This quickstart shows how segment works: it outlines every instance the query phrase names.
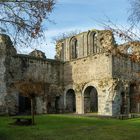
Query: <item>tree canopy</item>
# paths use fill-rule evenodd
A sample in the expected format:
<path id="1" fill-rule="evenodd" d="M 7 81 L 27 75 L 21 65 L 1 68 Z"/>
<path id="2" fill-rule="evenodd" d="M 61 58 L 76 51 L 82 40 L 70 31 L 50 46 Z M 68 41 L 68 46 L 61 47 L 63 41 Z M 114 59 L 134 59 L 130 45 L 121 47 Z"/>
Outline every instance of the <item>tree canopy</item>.
<path id="1" fill-rule="evenodd" d="M 29 46 L 30 43 L 32 39 L 36 39 L 43 36 L 43 31 L 45 27 L 45 24 L 48 20 L 49 22 L 49 16 L 53 9 L 56 2 L 54 1 L 56 0 L 33 0 L 35 1 L 29 0 L 10 0 L 5 2 L 5 0 L 1 0 L 0 5 L 0 33 L 4 33 L 10 35 L 10 36 L 16 45 L 17 43 L 21 46 L 22 45 Z"/>

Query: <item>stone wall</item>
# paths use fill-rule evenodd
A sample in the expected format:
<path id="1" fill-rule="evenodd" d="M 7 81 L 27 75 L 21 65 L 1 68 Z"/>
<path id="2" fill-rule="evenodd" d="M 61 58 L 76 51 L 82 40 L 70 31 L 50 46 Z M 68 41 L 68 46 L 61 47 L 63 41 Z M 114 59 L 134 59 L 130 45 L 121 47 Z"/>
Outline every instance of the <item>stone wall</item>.
<path id="1" fill-rule="evenodd" d="M 48 100 L 47 99 L 49 98 L 51 103 L 54 104 L 51 102 L 55 102 L 55 97 L 57 94 L 60 95 L 62 94 L 60 89 L 62 89 L 62 83 L 63 77 L 61 69 L 62 69 L 63 65 L 63 63 L 53 60 L 40 58 L 32 57 L 25 55 L 17 55 L 12 58 L 12 66 L 15 62 L 16 64 L 14 65 L 19 66 L 19 67 L 15 69 L 16 76 L 15 74 L 14 79 L 17 80 L 31 79 L 34 81 L 38 82 L 40 81 L 44 83 L 45 85 L 45 89 L 41 92 L 45 92 L 44 98 L 39 98 L 42 100 L 37 99 L 36 102 L 37 109 L 37 113 L 41 113 L 39 112 L 46 113 L 47 111 L 47 104 Z M 50 99 L 49 95 L 50 96 L 52 97 Z M 13 73 L 15 72 L 10 72 Z M 54 91 L 55 89 L 55 93 Z M 55 112 L 55 109 L 54 110 Z"/>
<path id="2" fill-rule="evenodd" d="M 116 96 L 114 104 L 113 102 L 113 106 L 114 112 L 116 109 L 118 113 L 119 111 L 119 109 L 122 103 L 121 101 L 122 99 L 121 94 L 124 93 L 125 98 L 124 108 L 124 112 L 127 113 L 129 112 L 134 113 L 139 112 L 140 97 L 139 90 L 140 81 L 139 77 L 140 77 L 139 73 L 140 67 L 140 63 L 137 61 L 133 61 L 129 56 L 129 54 L 127 57 L 122 55 L 116 56 L 113 55 L 112 62 L 112 68 L 113 66 L 112 75 L 115 80 L 116 78 L 118 84 L 116 84 L 121 86 L 116 90 Z"/>
<path id="3" fill-rule="evenodd" d="M 38 82 L 40 81 L 44 83 L 44 88 L 41 92 L 45 95 L 36 98 L 36 113 L 51 113 L 74 112 L 80 114 L 97 111 L 99 115 L 108 115 L 112 116 L 115 115 L 131 113 L 140 111 L 140 98 L 139 91 L 140 79 L 139 81 L 140 59 L 139 42 L 130 42 L 126 44 L 118 45 L 115 42 L 112 32 L 107 30 L 103 31 L 95 30 L 91 30 L 65 39 L 58 42 L 56 46 L 56 60 L 47 59 L 44 53 L 38 50 L 35 50 L 28 55 L 18 54 L 16 52 L 9 37 L 5 35 L 0 35 L 0 83 L 0 112 L 3 113 L 14 114 L 18 112 L 19 106 L 19 91 L 14 86 L 15 81 L 23 81 L 30 80 Z"/>
<path id="4" fill-rule="evenodd" d="M 122 113 L 128 113 L 130 110 L 130 84 L 134 82 L 138 84 L 139 78 L 139 72 L 140 64 L 138 60 L 139 58 L 139 42 L 135 42 L 124 44 L 118 46 L 115 42 L 112 34 L 110 31 L 106 31 L 90 30 L 92 31 L 85 32 L 62 41 L 62 40 L 58 43 L 56 48 L 57 52 L 57 59 L 62 61 L 66 61 L 64 64 L 64 83 L 65 95 L 69 89 L 73 89 L 75 91 L 76 101 L 76 113 L 84 113 L 84 94 L 86 85 L 88 85 L 96 88 L 98 93 L 98 114 L 111 115 L 116 115 Z M 73 40 L 77 40 L 75 49 L 77 49 L 77 56 L 74 60 L 71 56 L 73 44 L 71 43 Z M 127 49 L 131 47 L 132 51 Z M 132 61 L 137 57 L 136 61 Z M 66 102 L 64 100 L 64 105 Z"/>
<path id="5" fill-rule="evenodd" d="M 113 72 L 112 70 L 113 74 L 113 78 L 119 78 L 127 80 L 139 80 L 139 75 L 140 63 L 138 62 L 133 61 L 128 57 L 130 56 L 125 57 L 127 56 L 120 56 L 122 55 L 116 56 L 112 55 L 112 62 Z"/>
<path id="6" fill-rule="evenodd" d="M 46 113 L 47 111 L 47 100 L 48 96 L 55 96 L 53 97 L 60 95 L 62 91 L 63 79 L 63 70 L 62 72 L 63 67 L 63 63 L 60 62 L 55 60 L 47 59 L 44 57 L 44 53 L 40 53 L 42 52 L 37 50 L 33 51 L 30 55 L 27 55 L 17 54 L 15 49 L 12 45 L 12 43 L 9 37 L 5 35 L 0 35 L 0 69 L 1 69 L 0 73 L 0 78 L 1 82 L 0 87 L 0 112 L 4 114 L 7 113 L 13 115 L 11 114 L 15 114 L 18 112 L 19 104 L 18 99 L 19 91 L 15 88 L 14 83 L 20 81 L 25 81 L 29 79 L 33 79 L 32 80 L 37 82 L 42 81 L 45 85 L 44 93 L 44 97 L 40 98 L 41 100 L 36 99 L 37 109 L 37 113 Z M 55 86 L 55 92 L 53 91 Z"/>
<path id="7" fill-rule="evenodd" d="M 104 43 L 102 45 L 97 42 L 98 46 L 100 46 L 100 50 L 97 52 L 87 54 L 87 49 L 83 52 L 86 53 L 82 55 L 83 50 L 80 48 L 83 47 L 79 45 L 81 45 L 89 47 L 87 45 L 83 44 L 78 44 L 78 50 L 79 51 L 78 56 L 78 58 L 64 63 L 64 83 L 65 95 L 69 89 L 73 89 L 75 91 L 76 101 L 76 113 L 86 113 L 84 112 L 85 104 L 85 90 L 90 86 L 94 87 L 97 91 L 98 97 L 98 114 L 111 115 L 112 115 L 112 94 L 110 94 L 110 89 L 112 85 L 112 54 L 104 49 L 108 47 L 109 47 L 109 43 L 108 46 L 105 46 Z M 79 39 L 81 37 L 81 41 L 77 40 L 80 42 L 84 42 L 81 36 L 85 35 L 87 38 L 89 33 L 84 33 L 79 35 L 75 37 Z M 98 34 L 98 38 L 100 38 L 104 36 L 103 32 L 99 32 Z M 110 50 L 113 46 L 111 41 L 110 46 Z M 90 44 L 89 44 L 91 47 L 91 43 L 89 39 Z M 85 57 L 82 56 L 86 55 L 85 56 Z M 109 32 L 104 32 L 107 33 Z M 114 38 L 109 38 L 112 39 Z"/>
<path id="8" fill-rule="evenodd" d="M 17 108 L 16 105 L 16 100 L 17 98 L 16 93 L 11 95 L 8 95 L 8 90 L 7 85 L 8 87 L 11 80 L 10 78 L 9 80 L 9 72 L 8 67 L 9 69 L 10 58 L 17 53 L 16 52 L 16 51 L 12 44 L 11 40 L 10 40 L 9 36 L 5 35 L 0 35 L 0 67 L 1 71 L 0 78 L 0 114 L 9 113 L 9 114 L 13 114 L 15 113 Z"/>
<path id="9" fill-rule="evenodd" d="M 78 59 L 68 62 L 64 63 L 64 85 L 72 84 L 76 83 L 75 84 L 85 83 L 89 82 L 93 80 L 97 80 L 106 78 L 106 77 L 110 78 L 112 77 L 111 56 L 109 53 L 99 53 L 101 54 L 91 55 L 93 56 Z"/>

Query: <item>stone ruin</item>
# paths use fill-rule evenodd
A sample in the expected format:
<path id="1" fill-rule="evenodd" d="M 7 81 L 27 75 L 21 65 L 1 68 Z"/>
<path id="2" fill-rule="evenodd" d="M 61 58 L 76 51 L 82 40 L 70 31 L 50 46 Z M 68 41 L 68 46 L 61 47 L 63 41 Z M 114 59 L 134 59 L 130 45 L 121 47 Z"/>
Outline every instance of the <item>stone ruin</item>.
<path id="1" fill-rule="evenodd" d="M 45 54 L 39 50 L 35 50 L 28 55 L 20 54 L 17 53 L 9 37 L 6 35 L 1 34 L 0 37 L 0 104 L 0 114 L 6 114 L 13 115 L 30 111 L 30 100 L 26 97 L 22 97 L 19 91 L 15 88 L 13 83 L 16 81 L 23 81 L 27 78 L 30 78 L 35 81 L 42 81 L 45 86 L 44 90 L 41 92 L 45 93 L 40 97 L 36 97 L 36 113 L 40 114 L 43 113 L 63 113 L 67 112 L 81 114 L 93 112 L 103 115 L 115 116 L 116 115 L 132 113 L 140 113 L 140 42 L 130 42 L 120 45 L 116 44 L 112 32 L 107 30 L 91 30 L 57 42 L 56 47 L 56 55 L 54 60 L 46 58 Z"/>

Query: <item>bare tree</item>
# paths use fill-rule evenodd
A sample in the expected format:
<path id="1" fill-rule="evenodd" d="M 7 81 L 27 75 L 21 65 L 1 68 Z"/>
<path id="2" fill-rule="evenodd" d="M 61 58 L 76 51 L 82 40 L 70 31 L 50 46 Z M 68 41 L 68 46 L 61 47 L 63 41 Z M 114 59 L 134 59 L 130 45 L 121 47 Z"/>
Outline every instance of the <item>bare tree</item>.
<path id="1" fill-rule="evenodd" d="M 125 41 L 140 41 L 140 25 L 139 27 L 140 19 L 140 0 L 128 0 L 128 1 L 130 4 L 129 14 L 127 24 L 128 22 L 127 26 L 118 25 L 114 23 L 111 19 L 107 17 L 107 21 L 103 22 L 99 22 L 105 27 L 103 28 L 110 30 L 117 36 L 121 39 Z"/>
<path id="2" fill-rule="evenodd" d="M 129 11 L 130 11 L 130 15 L 129 15 L 128 19 L 133 26 L 137 25 L 140 21 L 140 0 L 128 0 L 130 1 L 130 5 L 131 7 Z"/>
<path id="3" fill-rule="evenodd" d="M 32 123 L 34 126 L 35 122 L 34 117 L 35 113 L 35 109 L 34 111 L 35 107 L 35 97 L 41 96 L 45 93 L 43 92 L 44 90 L 45 84 L 42 82 L 38 82 L 34 81 L 31 79 L 27 79 L 25 80 L 23 82 L 23 80 L 15 82 L 15 87 L 17 88 L 21 95 L 22 95 L 29 98 L 31 101 L 31 107 Z"/>
<path id="4" fill-rule="evenodd" d="M 43 31 L 46 27 L 45 26 L 46 21 L 50 21 L 49 18 L 48 18 L 53 9 L 56 2 L 55 0 L 33 0 L 35 1 L 27 0 L 10 0 L 8 1 L 4 0 L 0 0 L 0 33 L 5 33 L 11 36 L 14 43 L 20 46 L 30 46 L 30 43 L 32 39 L 36 39 L 43 36 Z"/>
<path id="5" fill-rule="evenodd" d="M 114 33 L 115 36 L 120 38 L 121 40 L 126 42 L 127 41 L 136 41 L 140 40 L 140 29 L 139 29 L 135 27 L 130 25 L 131 26 L 126 26 L 118 25 L 114 23 L 109 19 L 105 22 L 100 22 L 100 23 L 105 29 L 110 30 Z"/>
<path id="6" fill-rule="evenodd" d="M 17 91 L 19 92 L 19 94 L 25 97 L 28 97 L 31 101 L 31 110 L 32 120 L 32 124 L 36 123 L 35 122 L 34 120 L 35 110 L 35 101 L 36 97 L 43 96 L 45 96 L 45 86 L 46 84 L 45 79 L 46 75 L 46 71 L 42 71 L 44 70 L 42 68 L 40 72 L 39 69 L 40 69 L 37 65 L 33 65 L 29 67 L 23 75 L 21 80 L 18 80 L 13 82 Z"/>

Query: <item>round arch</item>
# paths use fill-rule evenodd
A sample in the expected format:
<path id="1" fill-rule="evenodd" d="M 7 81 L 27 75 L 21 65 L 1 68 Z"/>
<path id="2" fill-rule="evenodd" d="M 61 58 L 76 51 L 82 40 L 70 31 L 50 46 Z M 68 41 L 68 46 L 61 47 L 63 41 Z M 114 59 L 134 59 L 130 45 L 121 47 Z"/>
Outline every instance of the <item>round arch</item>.
<path id="1" fill-rule="evenodd" d="M 95 31 L 91 31 L 89 32 L 88 32 L 87 36 L 88 38 L 87 54 L 89 54 L 87 55 L 92 54 L 97 52 L 97 48 L 95 42 L 95 37 L 97 34 L 97 32 Z"/>
<path id="2" fill-rule="evenodd" d="M 71 112 L 71 113 L 76 111 L 76 102 L 75 91 L 73 89 L 69 89 L 69 91 L 68 89 L 65 96 L 66 100 L 66 109 L 65 107 L 66 112 Z"/>
<path id="3" fill-rule="evenodd" d="M 125 82 L 120 80 L 118 81 L 116 81 L 115 84 L 116 84 L 113 89 L 114 90 L 113 99 L 112 97 L 113 101 L 113 107 L 116 107 L 113 109 L 113 113 L 116 114 L 127 114 L 129 109 L 129 98 L 128 93 L 129 95 L 129 88 L 128 90 L 129 84 L 129 82 Z M 117 103 L 117 107 L 116 105 Z"/>
<path id="4" fill-rule="evenodd" d="M 74 59 L 78 58 L 78 40 L 74 35 L 70 40 L 69 45 L 69 49 L 70 59 Z"/>
<path id="5" fill-rule="evenodd" d="M 87 113 L 94 112 L 98 112 L 98 94 L 96 88 L 93 86 L 87 86 L 84 91 L 83 98 L 84 96 L 84 112 Z"/>
<path id="6" fill-rule="evenodd" d="M 126 103 L 125 98 L 125 92 L 121 92 L 120 97 L 121 95 L 120 101 L 121 99 L 120 110 L 120 114 L 125 114 L 126 109 L 125 106 L 125 101 Z"/>
<path id="7" fill-rule="evenodd" d="M 85 91 L 87 87 L 93 87 L 97 90 L 97 94 L 99 90 L 98 83 L 96 82 L 90 82 L 86 84 L 85 84 L 82 90 L 82 96 L 84 96 L 84 91 Z"/>
<path id="8" fill-rule="evenodd" d="M 130 104 L 129 105 L 130 105 L 130 108 L 129 111 L 130 113 L 137 113 L 137 112 L 140 112 L 138 111 L 139 110 L 138 108 L 140 107 L 138 107 L 138 102 L 137 102 L 136 97 L 137 97 L 136 95 L 137 95 L 138 86 L 137 83 L 130 83 L 130 85 L 129 85 L 129 101 L 130 101 Z M 138 107 L 138 108 L 137 107 Z"/>

